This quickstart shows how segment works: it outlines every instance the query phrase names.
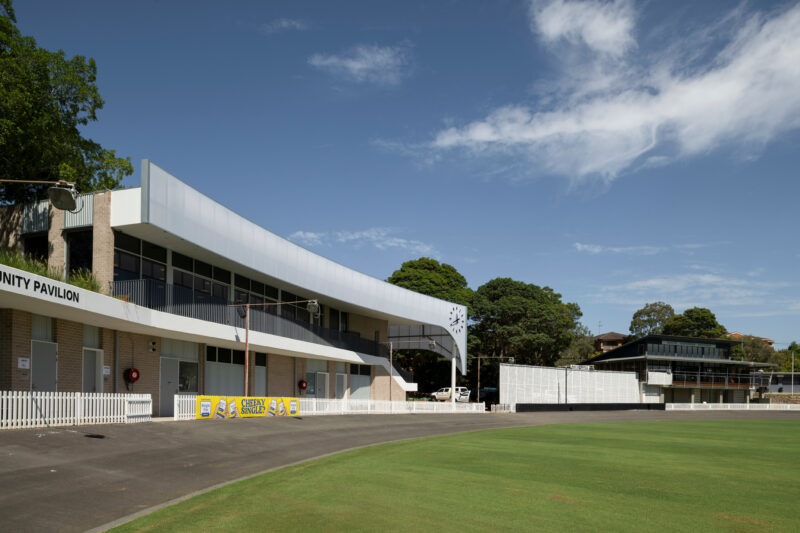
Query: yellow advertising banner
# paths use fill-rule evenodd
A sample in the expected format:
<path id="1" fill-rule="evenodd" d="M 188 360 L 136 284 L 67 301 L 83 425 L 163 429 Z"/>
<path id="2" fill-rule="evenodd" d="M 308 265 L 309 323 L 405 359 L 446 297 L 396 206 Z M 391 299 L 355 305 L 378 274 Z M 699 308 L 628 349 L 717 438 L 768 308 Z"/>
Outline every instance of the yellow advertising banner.
<path id="1" fill-rule="evenodd" d="M 196 401 L 196 419 L 208 419 L 241 418 L 275 416 L 299 416 L 299 398 L 269 397 L 214 396 L 198 395 Z"/>

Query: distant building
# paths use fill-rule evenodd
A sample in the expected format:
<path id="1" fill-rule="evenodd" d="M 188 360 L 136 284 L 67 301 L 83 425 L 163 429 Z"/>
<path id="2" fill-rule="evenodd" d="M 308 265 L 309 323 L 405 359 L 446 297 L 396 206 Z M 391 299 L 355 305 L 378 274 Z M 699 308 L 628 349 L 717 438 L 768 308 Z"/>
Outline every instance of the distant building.
<path id="1" fill-rule="evenodd" d="M 632 371 L 637 373 L 644 396 L 658 396 L 663 403 L 748 403 L 756 392 L 765 392 L 770 383 L 770 374 L 762 371 L 772 368 L 773 364 L 736 360 L 731 357 L 731 348 L 737 344 L 735 340 L 711 339 L 658 335 L 648 335 L 589 359 L 581 364 L 593 365 L 600 370 Z"/>
<path id="2" fill-rule="evenodd" d="M 622 346 L 624 341 L 629 336 L 627 335 L 613 332 L 609 332 L 596 336 L 594 339 L 594 344 L 595 350 L 603 353 Z"/>
<path id="3" fill-rule="evenodd" d="M 726 337 L 735 340 L 740 340 L 745 337 L 750 335 L 743 334 L 739 332 L 729 332 L 723 335 Z M 774 340 L 767 338 L 755 336 L 751 336 L 762 341 L 774 349 Z"/>

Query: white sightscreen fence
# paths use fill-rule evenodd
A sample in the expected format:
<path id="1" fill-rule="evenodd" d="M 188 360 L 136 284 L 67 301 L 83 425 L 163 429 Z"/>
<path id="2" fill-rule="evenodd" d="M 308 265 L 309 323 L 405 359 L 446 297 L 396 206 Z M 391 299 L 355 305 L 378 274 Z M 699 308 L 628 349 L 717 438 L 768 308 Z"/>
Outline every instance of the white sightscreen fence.
<path id="1" fill-rule="evenodd" d="M 514 405 L 523 403 L 528 404 L 628 403 L 640 403 L 639 385 L 635 372 L 616 372 L 500 364 L 500 404 Z"/>

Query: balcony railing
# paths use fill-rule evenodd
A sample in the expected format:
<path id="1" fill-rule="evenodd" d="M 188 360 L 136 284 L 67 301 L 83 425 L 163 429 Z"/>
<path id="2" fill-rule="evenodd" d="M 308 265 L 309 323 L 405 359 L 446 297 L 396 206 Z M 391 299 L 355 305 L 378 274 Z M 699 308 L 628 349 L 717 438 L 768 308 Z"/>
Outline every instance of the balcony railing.
<path id="1" fill-rule="evenodd" d="M 113 296 L 135 304 L 155 310 L 178 315 L 241 328 L 245 328 L 245 320 L 240 314 L 240 308 L 229 307 L 227 301 L 213 298 L 209 295 L 199 295 L 191 289 L 162 282 L 156 280 L 142 279 L 114 282 L 112 292 Z M 250 330 L 354 351 L 367 354 L 388 357 L 388 347 L 370 340 L 361 338 L 357 333 L 338 331 L 280 316 L 251 306 L 250 311 Z"/>
<path id="2" fill-rule="evenodd" d="M 649 343 L 646 346 L 646 355 L 664 355 L 687 358 L 718 359 L 727 359 L 727 350 L 709 346 L 673 345 L 655 344 Z"/>
<path id="3" fill-rule="evenodd" d="M 760 374 L 756 373 L 748 374 L 716 374 L 701 372 L 673 372 L 672 377 L 672 386 L 686 388 L 708 388 L 731 389 L 748 389 L 768 386 L 770 379 L 769 374 Z"/>

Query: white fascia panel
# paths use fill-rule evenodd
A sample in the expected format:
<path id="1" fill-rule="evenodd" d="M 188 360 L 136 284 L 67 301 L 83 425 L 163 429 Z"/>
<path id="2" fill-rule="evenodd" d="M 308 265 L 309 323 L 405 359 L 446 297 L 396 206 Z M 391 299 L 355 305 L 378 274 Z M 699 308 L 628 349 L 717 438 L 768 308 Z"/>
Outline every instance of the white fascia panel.
<path id="1" fill-rule="evenodd" d="M 112 227 L 136 224 L 141 223 L 141 191 L 139 187 L 132 189 L 124 189 L 111 192 L 111 204 L 110 223 Z"/>
<path id="2" fill-rule="evenodd" d="M 466 316 L 466 307 L 409 291 L 353 270 L 309 251 L 253 223 L 192 188 L 148 160 L 142 160 L 141 222 L 149 224 L 234 262 L 313 293 L 404 320 L 424 324 L 438 325 L 446 329 L 454 339 L 459 349 L 461 370 L 466 368 L 466 327 L 455 335 L 450 324 L 450 311 L 458 307 Z"/>

